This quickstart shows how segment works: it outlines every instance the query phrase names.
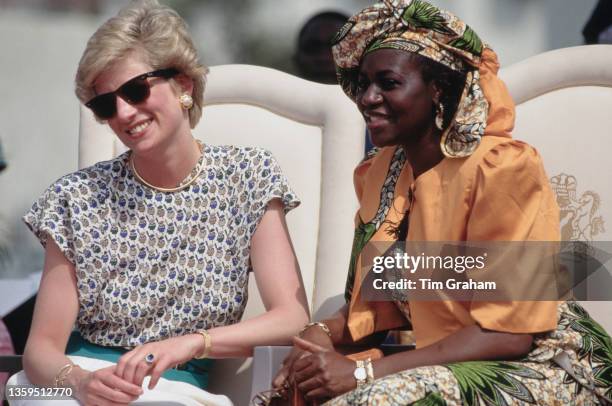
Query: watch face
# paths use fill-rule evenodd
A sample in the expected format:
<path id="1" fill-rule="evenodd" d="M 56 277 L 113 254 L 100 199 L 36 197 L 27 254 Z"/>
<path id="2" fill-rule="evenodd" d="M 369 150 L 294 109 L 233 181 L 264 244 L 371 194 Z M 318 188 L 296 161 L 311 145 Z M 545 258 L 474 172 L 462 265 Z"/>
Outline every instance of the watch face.
<path id="1" fill-rule="evenodd" d="M 358 380 L 364 380 L 367 378 L 367 374 L 365 368 L 363 367 L 359 367 L 355 369 L 354 373 L 354 377 Z"/>

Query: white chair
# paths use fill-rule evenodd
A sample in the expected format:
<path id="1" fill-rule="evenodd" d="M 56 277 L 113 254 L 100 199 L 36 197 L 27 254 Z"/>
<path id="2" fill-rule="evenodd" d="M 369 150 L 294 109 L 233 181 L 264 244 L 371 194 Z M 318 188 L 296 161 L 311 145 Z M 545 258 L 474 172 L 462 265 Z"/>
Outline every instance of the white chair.
<path id="1" fill-rule="evenodd" d="M 564 240 L 597 241 L 600 247 L 607 247 L 609 254 L 612 244 L 600 242 L 612 241 L 612 187 L 610 180 L 612 169 L 612 51 L 611 45 L 594 45 L 560 49 L 535 56 L 502 70 L 501 77 L 506 83 L 517 106 L 514 137 L 527 142 L 536 147 L 542 156 L 547 173 L 557 194 L 561 212 L 562 235 Z M 608 299 L 612 293 L 612 275 L 607 269 L 602 269 L 587 280 L 586 286 L 592 296 Z M 612 332 L 612 301 L 591 301 L 582 303 L 591 314 L 608 332 Z M 612 262 L 608 262 L 608 268 L 612 269 Z"/>
<path id="2" fill-rule="evenodd" d="M 312 315 L 317 319 L 338 309 L 343 301 L 342 296 L 353 236 L 353 214 L 357 208 L 352 179 L 353 168 L 363 156 L 365 125 L 355 106 L 337 86 L 323 85 L 303 80 L 285 73 L 267 68 L 241 65 L 211 67 L 204 96 L 205 106 L 202 120 L 193 132 L 195 136 L 210 144 L 227 144 L 264 147 L 273 153 L 303 203 L 286 217 L 300 266 Z M 271 377 L 288 349 L 262 347 L 255 350 L 255 372 L 250 367 L 250 361 L 242 359 L 218 361 L 210 377 L 210 392 L 228 394 L 237 405 L 247 404 L 252 393 L 268 389 Z M 126 149 L 107 126 L 98 124 L 89 110 L 82 106 L 79 142 L 79 167 L 85 167 L 120 154 Z M 245 318 L 261 314 L 264 309 L 252 278 Z"/>

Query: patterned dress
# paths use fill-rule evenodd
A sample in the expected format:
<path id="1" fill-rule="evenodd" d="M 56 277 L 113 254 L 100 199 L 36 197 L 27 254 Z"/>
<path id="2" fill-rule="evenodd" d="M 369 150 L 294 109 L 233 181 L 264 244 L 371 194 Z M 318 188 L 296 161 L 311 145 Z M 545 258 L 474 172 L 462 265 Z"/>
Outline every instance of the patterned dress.
<path id="1" fill-rule="evenodd" d="M 104 162 L 59 178 L 36 202 L 23 219 L 44 245 L 48 238 L 52 239 L 76 269 L 79 304 L 77 326 L 82 336 L 91 343 L 106 346 L 133 347 L 144 343 L 238 322 L 242 316 L 247 300 L 248 273 L 250 269 L 250 241 L 271 199 L 280 198 L 286 211 L 298 206 L 299 202 L 271 154 L 263 149 L 205 145 L 196 170 L 202 169 L 199 178 L 187 188 L 168 194 L 151 189 L 136 181 L 129 167 L 129 152 L 109 161 Z"/>
<path id="2" fill-rule="evenodd" d="M 606 405 L 608 401 L 602 398 L 612 399 L 612 341 L 603 329 L 576 302 L 565 302 L 559 308 L 560 314 L 557 331 L 536 336 L 532 351 L 520 361 L 473 361 L 415 368 L 386 376 L 330 401 L 327 405 L 419 405 L 423 406 L 448 405 L 555 405 Z M 573 369 L 573 377 L 551 359 L 562 350 L 568 355 Z M 593 393 L 589 388 L 594 388 L 600 398 Z"/>

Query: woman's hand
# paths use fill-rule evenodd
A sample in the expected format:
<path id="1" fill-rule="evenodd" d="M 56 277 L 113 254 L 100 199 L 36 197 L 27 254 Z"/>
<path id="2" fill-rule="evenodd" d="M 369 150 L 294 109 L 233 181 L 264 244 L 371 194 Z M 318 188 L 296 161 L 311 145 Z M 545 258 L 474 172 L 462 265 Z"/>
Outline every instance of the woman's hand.
<path id="1" fill-rule="evenodd" d="M 295 345 L 310 354 L 296 361 L 293 367 L 294 372 L 293 377 L 298 384 L 298 388 L 305 396 L 308 400 L 333 398 L 349 391 L 356 387 L 356 381 L 353 374 L 356 367 L 355 363 L 346 357 L 334 351 L 297 337 L 293 337 Z"/>
<path id="2" fill-rule="evenodd" d="M 107 405 L 126 405 L 136 400 L 143 392 L 141 387 L 122 379 L 115 374 L 116 364 L 108 367 L 94 371 L 87 371 L 75 368 L 74 373 L 75 391 L 75 395 L 77 399 L 86 405 L 106 406 Z"/>
<path id="3" fill-rule="evenodd" d="M 301 347 L 294 345 L 289 355 L 285 358 L 279 371 L 273 381 L 272 385 L 276 388 L 281 388 L 289 376 L 294 372 L 293 368 L 296 361 L 310 354 Z M 302 337 L 303 339 L 315 344 L 322 348 L 332 351 L 334 350 L 333 344 L 331 339 L 320 327 L 313 325 L 302 333 Z"/>
<path id="4" fill-rule="evenodd" d="M 136 385 L 141 386 L 145 376 L 150 375 L 151 379 L 148 386 L 149 389 L 153 389 L 156 385 L 164 371 L 179 364 L 189 361 L 202 352 L 205 343 L 203 337 L 199 334 L 188 334 L 180 337 L 175 337 L 161 341 L 148 343 L 138 347 L 124 354 L 119 360 L 115 373 L 123 379 Z M 152 362 L 148 363 L 145 359 L 152 353 Z"/>

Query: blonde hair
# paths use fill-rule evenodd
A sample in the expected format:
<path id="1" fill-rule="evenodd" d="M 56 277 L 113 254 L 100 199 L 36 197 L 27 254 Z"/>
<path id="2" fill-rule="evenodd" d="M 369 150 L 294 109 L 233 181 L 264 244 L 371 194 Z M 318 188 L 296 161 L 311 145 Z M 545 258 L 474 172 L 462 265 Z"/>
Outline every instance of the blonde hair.
<path id="1" fill-rule="evenodd" d="M 138 0 L 125 7 L 114 17 L 105 22 L 91 37 L 81 58 L 76 75 L 76 95 L 81 102 L 85 103 L 95 96 L 94 83 L 97 77 L 116 62 L 134 51 L 145 56 L 145 61 L 154 69 L 175 68 L 193 80 L 193 106 L 189 111 L 190 125 L 193 129 L 200 119 L 202 113 L 205 76 L 208 70 L 199 62 L 196 49 L 190 36 L 186 22 L 172 9 L 161 5 L 155 0 Z"/>

